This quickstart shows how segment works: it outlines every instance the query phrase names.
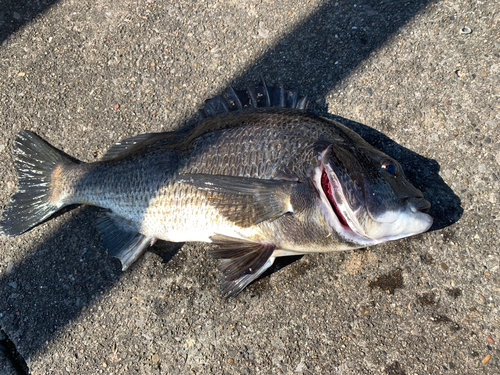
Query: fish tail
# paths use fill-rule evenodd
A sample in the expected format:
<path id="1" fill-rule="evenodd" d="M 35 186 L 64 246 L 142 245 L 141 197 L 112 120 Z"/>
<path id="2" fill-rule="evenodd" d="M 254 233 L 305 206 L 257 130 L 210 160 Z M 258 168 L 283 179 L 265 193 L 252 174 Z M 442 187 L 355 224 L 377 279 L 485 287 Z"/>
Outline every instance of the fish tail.
<path id="1" fill-rule="evenodd" d="M 16 236 L 30 229 L 46 219 L 66 205 L 53 190 L 55 175 L 59 174 L 64 165 L 75 164 L 65 154 L 50 145 L 32 132 L 24 130 L 17 135 L 14 142 L 13 152 L 18 180 L 18 189 L 4 210 L 0 222 L 0 233 L 8 237 Z"/>

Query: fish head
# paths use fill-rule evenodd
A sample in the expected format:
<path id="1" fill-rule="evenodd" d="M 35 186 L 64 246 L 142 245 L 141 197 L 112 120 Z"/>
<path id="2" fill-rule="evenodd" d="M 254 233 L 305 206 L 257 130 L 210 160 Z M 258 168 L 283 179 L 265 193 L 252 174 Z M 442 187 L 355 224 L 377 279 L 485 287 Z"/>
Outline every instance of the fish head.
<path id="1" fill-rule="evenodd" d="M 406 237 L 424 232 L 432 226 L 433 218 L 428 214 L 430 203 L 424 197 L 421 191 L 413 186 L 406 178 L 400 164 L 395 160 L 363 141 L 350 144 L 330 144 L 320 152 L 318 166 L 314 169 L 313 182 L 319 193 L 319 203 L 325 216 L 330 224 L 339 235 L 348 241 L 361 246 L 366 246 Z"/>

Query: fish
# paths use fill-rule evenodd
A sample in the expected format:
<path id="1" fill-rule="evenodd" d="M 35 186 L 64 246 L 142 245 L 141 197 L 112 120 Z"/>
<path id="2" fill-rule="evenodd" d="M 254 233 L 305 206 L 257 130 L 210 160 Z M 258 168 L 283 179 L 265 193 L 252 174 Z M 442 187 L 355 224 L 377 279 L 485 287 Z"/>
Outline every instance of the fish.
<path id="1" fill-rule="evenodd" d="M 19 187 L 3 211 L 0 221 L 0 233 L 5 236 L 17 236 L 40 224 L 65 206 L 85 204 L 104 208 L 96 223 L 109 256 L 119 258 L 123 272 L 157 240 L 175 242 L 201 241 L 215 244 L 207 253 L 217 260 L 221 276 L 220 288 L 224 297 L 233 298 L 270 268 L 277 257 L 357 249 L 426 232 L 434 221 L 429 214 L 430 205 L 421 192 L 407 180 L 400 164 L 394 159 L 373 147 L 348 127 L 307 110 L 307 98 L 299 95 L 297 90 L 269 86 L 264 82 L 244 90 L 228 89 L 220 95 L 206 101 L 196 124 L 169 132 L 142 134 L 117 142 L 99 161 L 87 163 L 77 161 L 28 130 L 20 131 L 13 142 L 13 154 Z"/>

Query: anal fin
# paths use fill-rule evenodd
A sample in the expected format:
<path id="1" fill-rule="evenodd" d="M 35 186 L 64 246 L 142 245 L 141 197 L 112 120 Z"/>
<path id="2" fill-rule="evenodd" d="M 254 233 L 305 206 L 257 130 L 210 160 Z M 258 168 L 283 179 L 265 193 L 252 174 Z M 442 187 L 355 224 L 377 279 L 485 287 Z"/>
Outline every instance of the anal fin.
<path id="1" fill-rule="evenodd" d="M 108 252 L 110 256 L 118 258 L 122 265 L 122 271 L 124 271 L 134 262 L 140 257 L 149 246 L 153 245 L 156 240 L 155 238 L 149 237 L 135 231 L 131 226 L 127 224 L 126 220 L 112 213 L 107 213 L 100 218 L 98 222 L 98 228 L 102 235 L 103 246 Z"/>
<path id="2" fill-rule="evenodd" d="M 276 248 L 275 244 L 269 242 L 248 240 L 217 234 L 211 237 L 212 242 L 219 247 L 209 251 L 209 255 L 214 258 L 221 260 L 218 268 L 221 273 L 221 291 L 226 298 L 232 298 L 238 295 L 243 289 L 260 276 L 273 264 L 275 258 L 272 255 Z"/>

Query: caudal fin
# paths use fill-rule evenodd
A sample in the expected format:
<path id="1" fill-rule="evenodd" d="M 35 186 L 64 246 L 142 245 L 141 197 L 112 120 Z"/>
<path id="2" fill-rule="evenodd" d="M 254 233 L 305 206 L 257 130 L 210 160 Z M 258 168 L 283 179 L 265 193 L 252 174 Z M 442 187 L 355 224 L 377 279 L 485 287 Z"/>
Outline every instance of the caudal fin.
<path id="1" fill-rule="evenodd" d="M 17 135 L 14 144 L 13 152 L 18 178 L 18 189 L 3 212 L 0 222 L 0 233 L 9 237 L 18 235 L 30 229 L 50 216 L 65 205 L 60 202 L 52 203 L 51 198 L 51 184 L 52 174 L 57 167 L 66 164 L 74 163 L 60 151 L 50 145 L 32 132 L 24 130 Z"/>

